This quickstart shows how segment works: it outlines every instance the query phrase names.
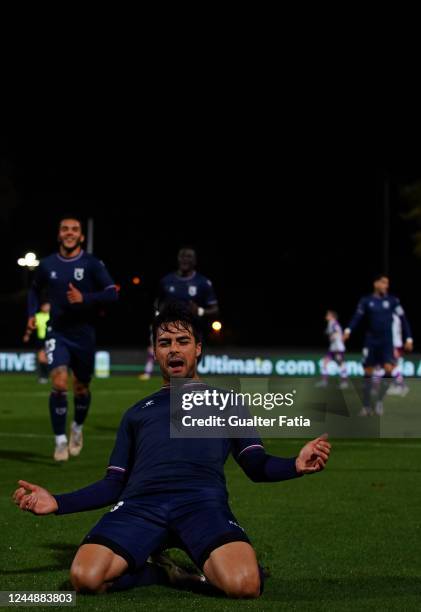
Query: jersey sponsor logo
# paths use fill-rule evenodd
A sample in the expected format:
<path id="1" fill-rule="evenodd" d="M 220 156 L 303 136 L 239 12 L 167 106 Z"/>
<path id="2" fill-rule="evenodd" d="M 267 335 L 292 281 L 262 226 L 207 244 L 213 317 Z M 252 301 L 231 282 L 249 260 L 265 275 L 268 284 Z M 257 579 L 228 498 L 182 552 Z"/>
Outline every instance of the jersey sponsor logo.
<path id="1" fill-rule="evenodd" d="M 390 306 L 390 302 L 388 300 L 384 300 L 383 303 L 383 308 L 388 309 Z"/>
<path id="2" fill-rule="evenodd" d="M 74 271 L 74 278 L 77 280 L 82 280 L 84 277 L 84 268 L 75 268 Z"/>
<path id="3" fill-rule="evenodd" d="M 57 272 L 53 270 L 51 271 L 50 272 L 50 278 L 53 279 L 57 279 Z"/>
<path id="4" fill-rule="evenodd" d="M 197 287 L 193 285 L 190 285 L 188 288 L 188 292 L 191 297 L 193 297 L 197 295 Z"/>
<path id="5" fill-rule="evenodd" d="M 123 507 L 124 501 L 119 501 L 116 505 L 111 508 L 110 512 L 113 512 L 117 510 L 118 510 L 122 505 Z"/>

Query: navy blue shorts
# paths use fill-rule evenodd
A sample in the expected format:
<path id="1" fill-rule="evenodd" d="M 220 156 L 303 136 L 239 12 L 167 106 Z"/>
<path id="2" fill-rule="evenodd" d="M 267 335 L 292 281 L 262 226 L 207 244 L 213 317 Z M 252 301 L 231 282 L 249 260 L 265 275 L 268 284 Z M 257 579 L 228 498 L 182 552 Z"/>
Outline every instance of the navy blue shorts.
<path id="1" fill-rule="evenodd" d="M 95 338 L 93 334 L 82 334 L 70 336 L 57 332 L 49 332 L 46 339 L 45 346 L 49 371 L 60 366 L 66 366 L 70 368 L 78 380 L 85 383 L 89 383 L 94 370 L 95 352 Z"/>
<path id="2" fill-rule="evenodd" d="M 141 568 L 151 554 L 172 547 L 182 548 L 199 568 L 203 567 L 211 552 L 220 546 L 232 542 L 239 541 L 250 542 L 244 530 L 239 524 L 225 501 L 213 500 L 180 501 L 161 496 L 153 495 L 142 498 L 130 499 L 118 502 L 108 513 L 104 515 L 83 540 L 82 544 L 96 543 L 106 546 L 125 559 L 128 563 L 130 571 Z"/>
<path id="3" fill-rule="evenodd" d="M 388 343 L 371 343 L 366 346 L 363 350 L 363 363 L 364 367 L 368 367 L 381 366 L 388 363 L 392 364 L 396 362 L 394 355 L 394 348 L 392 343 L 386 342 Z"/>

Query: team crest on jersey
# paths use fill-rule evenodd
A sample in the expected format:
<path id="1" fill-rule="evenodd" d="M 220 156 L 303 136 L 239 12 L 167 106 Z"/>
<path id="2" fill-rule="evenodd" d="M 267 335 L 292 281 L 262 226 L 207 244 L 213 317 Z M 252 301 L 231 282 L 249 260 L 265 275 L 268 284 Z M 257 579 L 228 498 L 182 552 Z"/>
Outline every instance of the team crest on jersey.
<path id="1" fill-rule="evenodd" d="M 191 297 L 192 297 L 196 296 L 197 292 L 197 287 L 195 286 L 190 285 L 188 289 L 188 292 Z"/>
<path id="2" fill-rule="evenodd" d="M 173 286 L 169 286 L 168 289 L 169 292 L 173 292 L 175 291 L 175 287 Z"/>
<path id="3" fill-rule="evenodd" d="M 384 300 L 383 302 L 383 306 L 386 310 L 387 309 L 390 307 L 390 304 L 388 300 Z"/>
<path id="4" fill-rule="evenodd" d="M 50 278 L 52 279 L 56 279 L 57 277 L 57 272 L 53 270 L 50 273 Z"/>
<path id="5" fill-rule="evenodd" d="M 74 278 L 77 280 L 82 280 L 84 277 L 84 268 L 75 268 L 74 271 Z"/>

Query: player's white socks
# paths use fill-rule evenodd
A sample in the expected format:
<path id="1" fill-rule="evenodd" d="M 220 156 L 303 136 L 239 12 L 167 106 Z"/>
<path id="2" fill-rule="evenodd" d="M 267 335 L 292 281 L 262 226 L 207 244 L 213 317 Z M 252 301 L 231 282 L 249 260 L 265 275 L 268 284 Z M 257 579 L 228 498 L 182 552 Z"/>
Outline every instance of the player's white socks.
<path id="1" fill-rule="evenodd" d="M 60 435 L 56 435 L 55 438 L 55 442 L 56 446 L 59 446 L 61 444 L 67 444 L 67 436 L 64 434 Z"/>
<path id="2" fill-rule="evenodd" d="M 72 430 L 76 433 L 80 433 L 82 431 L 83 427 L 83 425 L 79 425 L 75 422 L 73 421 L 71 426 Z"/>

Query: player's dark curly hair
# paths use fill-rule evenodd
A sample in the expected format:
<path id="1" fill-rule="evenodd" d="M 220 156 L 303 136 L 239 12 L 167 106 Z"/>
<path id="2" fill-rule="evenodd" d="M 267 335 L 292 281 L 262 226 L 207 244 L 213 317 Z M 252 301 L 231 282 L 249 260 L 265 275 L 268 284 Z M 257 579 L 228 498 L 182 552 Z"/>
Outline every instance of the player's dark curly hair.
<path id="1" fill-rule="evenodd" d="M 62 221 L 66 219 L 70 219 L 78 221 L 80 225 L 82 230 L 83 230 L 83 223 L 81 219 L 80 215 L 71 214 L 71 211 L 70 214 L 61 214 L 58 219 L 58 226 L 59 228 L 62 222 Z"/>
<path id="2" fill-rule="evenodd" d="M 173 326 L 177 329 L 184 329 L 192 332 L 196 342 L 202 342 L 202 331 L 200 322 L 198 317 L 193 314 L 190 309 L 185 303 L 174 300 L 166 303 L 160 312 L 155 318 L 152 325 L 152 332 L 153 342 L 155 346 L 158 328 L 168 331 L 169 326 Z"/>

